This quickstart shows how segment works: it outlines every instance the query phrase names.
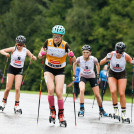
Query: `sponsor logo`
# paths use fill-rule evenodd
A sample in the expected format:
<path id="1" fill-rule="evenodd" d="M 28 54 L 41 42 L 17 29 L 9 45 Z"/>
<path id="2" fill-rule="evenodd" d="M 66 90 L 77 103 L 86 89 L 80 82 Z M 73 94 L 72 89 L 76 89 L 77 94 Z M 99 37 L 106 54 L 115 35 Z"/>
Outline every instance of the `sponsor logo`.
<path id="1" fill-rule="evenodd" d="M 21 61 L 15 60 L 15 64 L 21 64 Z"/>
<path id="2" fill-rule="evenodd" d="M 49 62 L 48 61 L 48 65 L 52 67 L 58 68 L 61 67 L 61 63 L 60 65 L 56 65 L 52 64 Z"/>

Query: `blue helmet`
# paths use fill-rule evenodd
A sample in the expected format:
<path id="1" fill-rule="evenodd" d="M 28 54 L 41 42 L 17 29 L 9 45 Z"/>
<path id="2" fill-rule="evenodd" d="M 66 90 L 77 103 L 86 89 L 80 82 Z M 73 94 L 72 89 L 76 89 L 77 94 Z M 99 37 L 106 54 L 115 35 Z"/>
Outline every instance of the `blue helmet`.
<path id="1" fill-rule="evenodd" d="M 23 35 L 19 35 L 18 37 L 17 35 L 15 42 L 16 40 L 16 44 L 17 43 L 25 44 L 26 43 L 26 39 Z"/>
<path id="2" fill-rule="evenodd" d="M 52 29 L 52 33 L 55 34 L 53 33 L 58 34 L 64 35 L 65 33 L 65 28 L 61 25 L 55 25 Z"/>

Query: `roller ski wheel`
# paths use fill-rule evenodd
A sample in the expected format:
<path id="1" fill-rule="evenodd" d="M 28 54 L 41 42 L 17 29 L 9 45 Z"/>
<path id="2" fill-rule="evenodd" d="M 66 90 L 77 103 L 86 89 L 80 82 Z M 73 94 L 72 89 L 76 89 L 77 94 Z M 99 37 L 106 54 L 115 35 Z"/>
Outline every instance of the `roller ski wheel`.
<path id="1" fill-rule="evenodd" d="M 4 111 L 6 104 L 7 103 L 2 101 L 1 105 L 0 106 L 0 110 L 3 111 Z"/>
<path id="2" fill-rule="evenodd" d="M 84 110 L 80 110 L 78 113 L 78 118 L 80 116 L 84 116 Z"/>
<path id="3" fill-rule="evenodd" d="M 49 118 L 49 122 L 51 123 L 52 121 L 54 125 L 55 123 L 55 118 L 52 118 L 50 115 Z"/>
<path id="4" fill-rule="evenodd" d="M 0 110 L 3 111 L 4 111 L 5 107 L 0 106 Z"/>
<path id="5" fill-rule="evenodd" d="M 100 118 L 101 117 L 112 117 L 112 115 L 105 112 L 103 108 L 101 108 L 99 114 L 99 120 Z"/>
<path id="6" fill-rule="evenodd" d="M 55 106 L 51 106 L 50 109 L 50 113 L 49 120 L 50 124 L 52 121 L 54 125 L 55 124 L 55 120 L 56 114 Z"/>
<path id="7" fill-rule="evenodd" d="M 60 127 L 67 127 L 67 122 L 65 120 L 63 121 L 58 122 L 60 123 Z"/>
<path id="8" fill-rule="evenodd" d="M 65 119 L 64 121 L 64 117 L 63 119 L 64 116 L 63 113 L 64 109 L 59 109 L 58 117 L 59 121 L 60 127 L 67 127 L 67 123 Z"/>
<path id="9" fill-rule="evenodd" d="M 19 113 L 22 114 L 22 109 L 18 106 L 20 105 L 14 107 L 14 112 L 15 114 Z"/>
<path id="10" fill-rule="evenodd" d="M 123 119 L 122 117 L 122 123 L 126 123 L 125 122 L 129 124 L 130 124 L 130 118 Z"/>
<path id="11" fill-rule="evenodd" d="M 120 116 L 113 114 L 113 118 L 119 120 L 120 123 Z"/>

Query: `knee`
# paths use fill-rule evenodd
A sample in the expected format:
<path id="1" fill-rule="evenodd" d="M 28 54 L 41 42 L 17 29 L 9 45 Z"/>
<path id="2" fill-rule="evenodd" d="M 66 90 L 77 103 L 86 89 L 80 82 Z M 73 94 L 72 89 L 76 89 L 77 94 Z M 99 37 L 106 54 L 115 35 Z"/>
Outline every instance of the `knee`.
<path id="1" fill-rule="evenodd" d="M 50 96 L 54 95 L 54 89 L 52 88 L 50 88 L 49 87 L 48 92 Z"/>
<path id="2" fill-rule="evenodd" d="M 15 88 L 15 92 L 18 93 L 20 93 L 20 88 Z"/>
<path id="3" fill-rule="evenodd" d="M 12 89 L 10 87 L 6 87 L 6 91 L 8 92 Z"/>
<path id="4" fill-rule="evenodd" d="M 121 98 L 125 97 L 125 93 L 119 93 L 120 98 Z"/>
<path id="5" fill-rule="evenodd" d="M 62 96 L 62 92 L 58 91 L 57 93 L 56 91 L 57 98 L 61 98 Z"/>
<path id="6" fill-rule="evenodd" d="M 112 96 L 116 95 L 116 90 L 112 90 L 111 93 Z"/>
<path id="7" fill-rule="evenodd" d="M 80 94 L 84 94 L 84 89 L 80 89 Z"/>
<path id="8" fill-rule="evenodd" d="M 94 94 L 96 98 L 100 98 L 100 94 L 98 93 L 96 93 Z"/>

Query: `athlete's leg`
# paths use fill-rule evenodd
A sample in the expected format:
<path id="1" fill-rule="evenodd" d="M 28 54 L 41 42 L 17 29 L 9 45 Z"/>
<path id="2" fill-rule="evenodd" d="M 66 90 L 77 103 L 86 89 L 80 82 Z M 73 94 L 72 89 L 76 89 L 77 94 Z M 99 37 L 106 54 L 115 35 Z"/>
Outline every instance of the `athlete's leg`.
<path id="1" fill-rule="evenodd" d="M 98 105 L 101 106 L 102 106 L 102 102 L 99 90 L 99 86 L 96 86 L 92 88 L 92 89 L 97 100 Z"/>
<path id="2" fill-rule="evenodd" d="M 113 104 L 117 104 L 118 103 L 117 94 L 117 80 L 113 77 L 109 77 L 108 80 L 110 90 L 113 103 Z"/>
<path id="3" fill-rule="evenodd" d="M 82 81 L 79 82 L 80 94 L 80 103 L 84 103 L 84 97 L 85 87 L 85 83 Z"/>
<path id="4" fill-rule="evenodd" d="M 4 99 L 8 99 L 7 98 L 9 94 L 10 89 L 11 90 L 13 84 L 14 78 L 15 76 L 13 74 L 9 74 L 9 72 L 7 75 L 6 88 L 4 92 Z"/>
<path id="5" fill-rule="evenodd" d="M 50 108 L 53 106 L 54 106 L 54 75 L 53 74 L 49 72 L 45 72 L 44 75 L 45 81 L 47 86 L 48 92 L 48 100 Z"/>
<path id="6" fill-rule="evenodd" d="M 19 102 L 20 94 L 20 89 L 22 81 L 22 78 L 23 76 L 19 74 L 15 76 L 15 94 L 16 92 L 15 97 L 15 101 Z"/>
<path id="7" fill-rule="evenodd" d="M 125 92 L 127 83 L 127 79 L 119 79 L 118 82 L 118 87 L 119 91 L 120 101 L 121 107 L 126 107 L 126 103 Z"/>

